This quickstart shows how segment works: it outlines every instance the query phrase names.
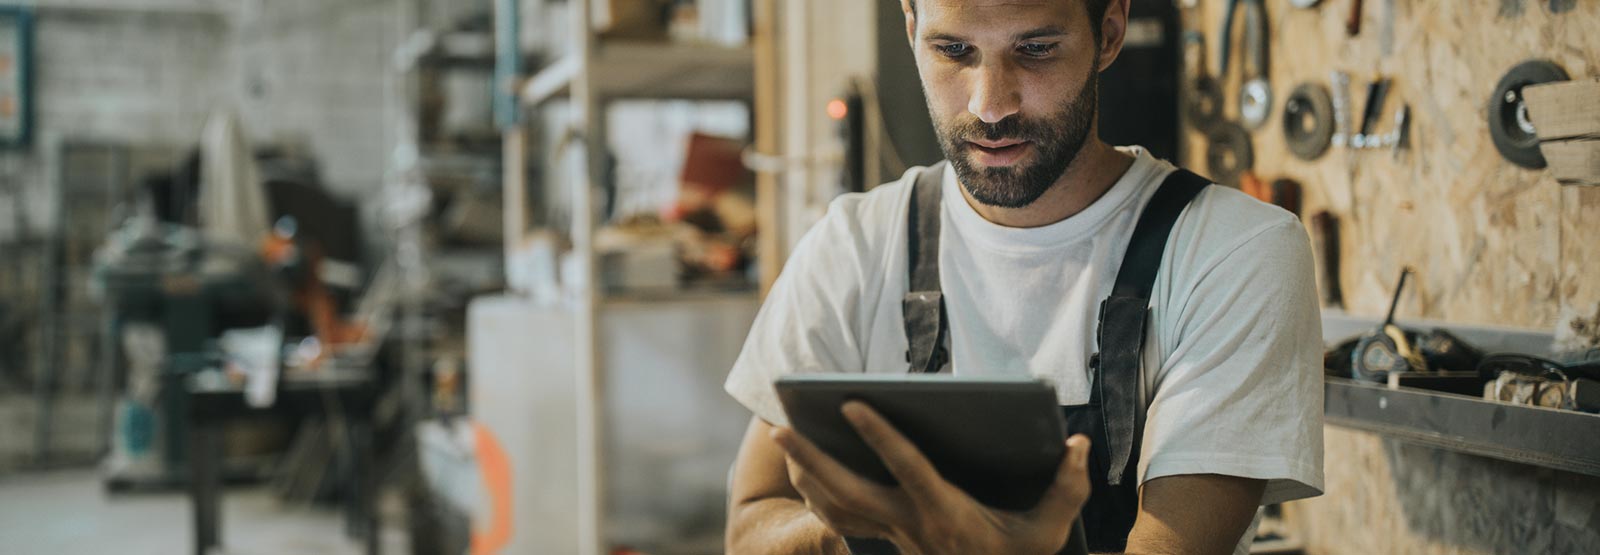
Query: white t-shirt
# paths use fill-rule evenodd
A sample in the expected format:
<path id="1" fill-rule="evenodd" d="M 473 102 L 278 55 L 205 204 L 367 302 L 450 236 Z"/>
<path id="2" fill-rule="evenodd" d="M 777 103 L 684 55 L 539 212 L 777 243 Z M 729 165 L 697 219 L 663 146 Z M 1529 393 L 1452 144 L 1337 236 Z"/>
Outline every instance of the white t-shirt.
<path id="1" fill-rule="evenodd" d="M 1218 474 L 1268 480 L 1263 505 L 1315 496 L 1323 489 L 1321 324 L 1308 237 L 1294 215 L 1229 188 L 1213 185 L 1198 196 L 1177 220 L 1156 279 L 1143 361 L 1141 390 L 1148 409 L 1139 467 L 1140 483 L 1169 475 Z M 1087 361 L 1094 352 L 1098 305 L 1109 294 L 1140 211 L 1173 167 L 1136 146 L 1121 149 L 1137 157 L 1127 172 L 1099 199 L 1078 214 L 1041 228 L 1009 228 L 987 221 L 964 200 L 952 169 L 944 175 L 939 264 L 949 323 L 953 372 L 959 375 L 1034 376 L 1054 382 L 1062 405 L 1084 404 L 1089 399 Z M 836 199 L 822 219 L 801 239 L 765 302 L 724 387 L 762 420 L 781 425 L 787 422 L 771 384 L 787 373 L 866 372 L 907 373 L 901 302 L 908 288 L 907 211 L 916 169 L 894 183 Z"/>

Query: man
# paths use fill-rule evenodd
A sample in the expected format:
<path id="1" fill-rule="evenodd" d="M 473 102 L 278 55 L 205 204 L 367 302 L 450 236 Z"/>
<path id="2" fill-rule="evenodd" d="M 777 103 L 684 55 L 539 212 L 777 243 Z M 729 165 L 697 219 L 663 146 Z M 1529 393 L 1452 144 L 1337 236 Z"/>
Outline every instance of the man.
<path id="1" fill-rule="evenodd" d="M 1242 553 L 1252 536 L 1259 506 L 1321 494 L 1320 324 L 1308 240 L 1296 217 L 1233 190 L 1210 186 L 1135 147 L 1115 149 L 1097 139 L 1097 78 L 1119 54 L 1127 28 L 1128 0 L 902 0 L 907 32 L 947 164 L 910 172 L 898 182 L 839 199 L 797 247 L 759 315 L 725 387 L 755 413 L 734 467 L 727 546 L 732 555 L 849 553 L 845 537 L 885 539 L 905 554 L 1045 554 L 1059 551 L 1081 506 L 1092 549 L 1147 553 Z M 853 402 L 841 410 L 899 479 L 899 487 L 883 487 L 852 474 L 788 428 L 771 382 L 789 372 L 905 372 L 911 366 L 968 375 L 1036 376 L 1054 382 L 1075 433 L 1071 439 L 1057 479 L 1034 510 L 1015 514 L 986 508 L 941 479 L 914 448 L 868 406 Z M 1146 275 L 1144 289 L 1135 293 L 1135 325 L 1111 325 L 1100 306 L 1134 274 Z M 906 294 L 930 279 L 943 300 L 921 313 Z M 1124 265 L 1136 228 L 1164 219 L 1171 232 L 1142 232 L 1137 263 Z M 1107 383 L 1123 379 L 1131 393 L 1090 384 L 1097 367 Z M 1117 396 L 1133 396 L 1138 416 L 1111 409 Z M 1073 409 L 1091 410 L 1094 426 L 1074 426 Z M 913 312 L 939 321 L 924 334 Z"/>

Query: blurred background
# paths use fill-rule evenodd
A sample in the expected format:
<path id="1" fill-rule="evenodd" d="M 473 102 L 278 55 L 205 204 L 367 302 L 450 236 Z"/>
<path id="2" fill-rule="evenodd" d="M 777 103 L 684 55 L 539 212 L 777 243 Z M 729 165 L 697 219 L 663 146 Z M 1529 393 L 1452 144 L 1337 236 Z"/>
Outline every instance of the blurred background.
<path id="1" fill-rule="evenodd" d="M 0 553 L 321 553 L 721 554 L 728 472 L 749 414 L 720 387 L 786 254 L 838 194 L 864 191 L 940 159 L 896 0 L 0 0 Z M 1600 340 L 1599 179 L 1599 4 L 1569 0 L 1134 0 L 1126 49 L 1101 81 L 1101 136 L 1113 144 L 1133 144 L 1302 215 L 1315 241 L 1329 347 L 1327 496 L 1271 508 L 1256 553 L 1600 553 L 1600 400 L 1584 381 Z M 1369 349 L 1386 313 L 1427 342 L 1446 329 L 1480 349 L 1552 357 L 1568 372 L 1522 379 L 1477 367 L 1352 369 L 1351 349 Z"/>

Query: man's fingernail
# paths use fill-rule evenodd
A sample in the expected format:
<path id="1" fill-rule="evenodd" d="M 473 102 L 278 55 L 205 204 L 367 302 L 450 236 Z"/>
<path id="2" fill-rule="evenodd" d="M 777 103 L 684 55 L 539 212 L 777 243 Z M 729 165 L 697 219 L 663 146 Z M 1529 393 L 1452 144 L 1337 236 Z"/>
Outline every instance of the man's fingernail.
<path id="1" fill-rule="evenodd" d="M 862 415 L 861 410 L 861 403 L 858 401 L 848 401 L 841 406 L 841 413 L 846 419 L 853 423 L 858 423 Z"/>
<path id="2" fill-rule="evenodd" d="M 1089 451 L 1089 442 L 1086 437 L 1076 442 L 1076 446 L 1072 450 L 1073 466 L 1081 468 L 1085 466 Z"/>

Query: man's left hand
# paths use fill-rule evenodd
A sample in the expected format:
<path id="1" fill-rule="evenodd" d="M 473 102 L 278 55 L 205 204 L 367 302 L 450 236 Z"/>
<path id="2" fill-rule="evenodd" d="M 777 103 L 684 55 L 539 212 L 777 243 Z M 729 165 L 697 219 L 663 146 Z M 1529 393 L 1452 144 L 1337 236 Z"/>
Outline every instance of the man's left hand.
<path id="1" fill-rule="evenodd" d="M 1002 511 L 985 506 L 941 477 L 921 451 L 867 404 L 853 400 L 842 407 L 843 415 L 877 454 L 900 485 L 886 487 L 855 474 L 788 427 L 773 429 L 772 438 L 786 451 L 791 483 L 804 499 L 808 508 L 830 527 L 844 536 L 883 538 L 893 542 L 905 555 L 934 555 L 982 553 L 1056 554 L 1067 540 L 1071 526 L 1091 489 L 1087 475 L 1088 438 L 1079 434 L 1066 440 L 1067 452 L 1053 482 L 1033 510 L 1022 512 Z"/>

